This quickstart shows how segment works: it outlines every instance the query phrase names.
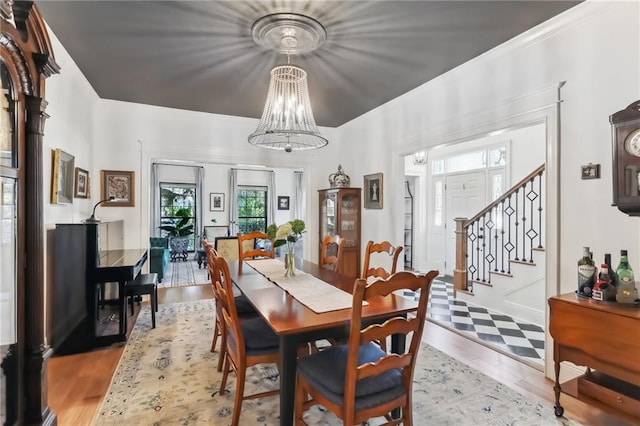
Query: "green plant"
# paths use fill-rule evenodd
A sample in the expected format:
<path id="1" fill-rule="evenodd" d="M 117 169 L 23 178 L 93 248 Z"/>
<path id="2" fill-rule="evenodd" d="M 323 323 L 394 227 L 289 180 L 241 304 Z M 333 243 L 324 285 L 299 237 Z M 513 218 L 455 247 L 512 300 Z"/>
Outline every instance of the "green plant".
<path id="1" fill-rule="evenodd" d="M 179 236 L 186 236 L 190 235 L 194 233 L 193 224 L 189 223 L 191 218 L 189 210 L 185 208 L 179 208 L 174 214 L 175 218 L 173 219 L 174 223 L 172 224 L 167 224 L 159 226 L 159 228 L 167 232 L 169 235 L 174 237 Z"/>

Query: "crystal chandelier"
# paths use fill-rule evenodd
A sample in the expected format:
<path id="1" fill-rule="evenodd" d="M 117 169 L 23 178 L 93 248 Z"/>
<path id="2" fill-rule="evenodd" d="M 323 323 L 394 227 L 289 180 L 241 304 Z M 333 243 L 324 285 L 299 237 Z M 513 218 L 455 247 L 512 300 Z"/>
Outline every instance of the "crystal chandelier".
<path id="1" fill-rule="evenodd" d="M 320 148 L 327 144 L 328 140 L 319 133 L 311 108 L 307 84 L 307 74 L 302 68 L 289 64 L 277 66 L 271 70 L 270 84 L 262 117 L 256 131 L 249 136 L 248 140 L 252 145 L 289 152 L 296 150 L 306 150 Z M 259 45 L 287 54 L 308 53 L 318 48 L 326 38 L 326 31 L 320 23 L 306 16 L 292 13 L 280 13 L 262 17 L 255 22 L 252 28 L 252 36 Z"/>

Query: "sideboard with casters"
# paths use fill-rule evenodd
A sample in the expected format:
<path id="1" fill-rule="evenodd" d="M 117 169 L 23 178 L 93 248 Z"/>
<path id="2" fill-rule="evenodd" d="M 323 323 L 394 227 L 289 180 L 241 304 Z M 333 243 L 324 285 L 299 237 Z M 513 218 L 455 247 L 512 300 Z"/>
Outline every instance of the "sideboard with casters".
<path id="1" fill-rule="evenodd" d="M 613 410 L 640 423 L 640 307 L 636 305 L 625 305 L 612 302 L 602 302 L 577 296 L 574 292 L 549 298 L 550 318 L 549 328 L 554 345 L 555 385 L 555 416 L 562 416 L 565 410 L 560 403 L 561 391 L 578 399 L 607 411 Z M 584 374 L 567 382 L 559 384 L 561 361 L 568 361 L 587 368 Z"/>

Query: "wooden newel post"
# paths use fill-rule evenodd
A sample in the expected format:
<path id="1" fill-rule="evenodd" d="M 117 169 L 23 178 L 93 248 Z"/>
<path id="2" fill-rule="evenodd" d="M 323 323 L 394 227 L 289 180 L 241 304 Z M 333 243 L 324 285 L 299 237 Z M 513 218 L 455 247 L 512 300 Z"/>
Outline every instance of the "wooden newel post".
<path id="1" fill-rule="evenodd" d="M 467 290 L 467 236 L 465 225 L 467 221 L 467 218 L 455 218 L 456 227 L 455 231 L 456 237 L 456 261 L 453 275 L 454 291 L 454 298 L 456 292 L 460 290 L 465 291 Z"/>

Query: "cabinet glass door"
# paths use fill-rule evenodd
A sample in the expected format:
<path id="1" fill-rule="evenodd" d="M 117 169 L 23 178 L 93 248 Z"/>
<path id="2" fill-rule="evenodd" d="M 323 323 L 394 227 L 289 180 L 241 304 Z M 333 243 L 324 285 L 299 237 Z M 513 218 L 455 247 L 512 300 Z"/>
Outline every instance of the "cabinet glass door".
<path id="1" fill-rule="evenodd" d="M 336 234 L 336 210 L 336 193 L 326 193 L 321 205 L 321 221 L 320 225 L 321 235 L 323 237 L 328 235 L 332 236 Z"/>
<path id="2" fill-rule="evenodd" d="M 357 232 L 359 228 L 358 217 L 359 198 L 355 195 L 351 194 L 345 194 L 341 201 L 341 217 L 340 236 L 346 239 L 345 247 L 352 247 L 356 245 L 358 239 Z"/>

